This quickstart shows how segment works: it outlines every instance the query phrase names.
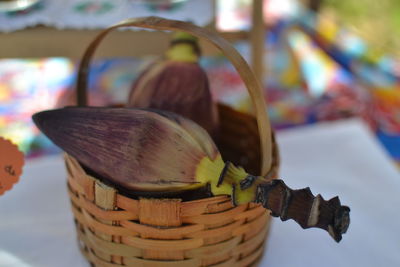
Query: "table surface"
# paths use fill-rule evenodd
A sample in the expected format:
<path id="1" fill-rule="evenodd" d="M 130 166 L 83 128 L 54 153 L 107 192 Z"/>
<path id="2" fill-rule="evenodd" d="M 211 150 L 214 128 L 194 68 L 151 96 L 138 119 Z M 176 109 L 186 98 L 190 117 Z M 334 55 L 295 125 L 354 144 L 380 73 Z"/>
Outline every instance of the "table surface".
<path id="1" fill-rule="evenodd" d="M 289 266 L 317 266 L 332 267 L 354 266 L 373 267 L 380 266 L 391 267 L 400 266 L 400 247 L 398 227 L 400 223 L 398 208 L 400 204 L 400 175 L 388 156 L 363 123 L 357 120 L 350 120 L 326 124 L 321 124 L 282 131 L 277 135 L 282 158 L 281 176 L 292 189 L 310 186 L 314 194 L 321 193 L 325 199 L 339 195 L 342 203 L 351 207 L 351 225 L 340 244 L 335 243 L 326 232 L 318 229 L 303 230 L 292 221 L 282 222 L 276 218 L 273 221 L 264 256 L 260 266 L 284 267 Z M 33 267 L 71 267 L 89 266 L 78 250 L 72 217 L 67 196 L 64 165 L 61 156 L 52 156 L 27 162 L 20 183 L 0 197 L 0 266 Z"/>

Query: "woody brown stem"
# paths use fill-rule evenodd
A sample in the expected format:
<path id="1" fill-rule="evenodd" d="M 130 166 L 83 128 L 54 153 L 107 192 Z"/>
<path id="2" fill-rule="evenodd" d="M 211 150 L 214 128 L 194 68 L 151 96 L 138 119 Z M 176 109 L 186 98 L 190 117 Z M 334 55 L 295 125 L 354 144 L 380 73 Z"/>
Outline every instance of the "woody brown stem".
<path id="1" fill-rule="evenodd" d="M 308 187 L 304 189 L 297 190 L 293 190 L 286 185 L 282 180 L 275 180 L 258 185 L 255 202 L 260 203 L 267 209 L 271 210 L 271 216 L 280 217 L 282 221 L 292 219 L 298 223 L 303 229 L 315 227 L 327 230 L 337 243 L 342 239 L 342 235 L 346 232 L 349 226 L 350 220 L 349 214 L 350 210 L 348 206 L 342 206 L 338 197 L 335 197 L 327 201 L 323 199 L 321 195 L 314 196 Z"/>

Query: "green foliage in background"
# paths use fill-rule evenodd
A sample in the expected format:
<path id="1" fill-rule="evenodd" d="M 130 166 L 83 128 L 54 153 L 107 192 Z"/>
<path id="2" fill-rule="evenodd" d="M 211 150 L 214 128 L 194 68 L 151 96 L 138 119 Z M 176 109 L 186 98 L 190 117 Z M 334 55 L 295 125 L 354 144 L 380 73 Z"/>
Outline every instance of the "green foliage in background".
<path id="1" fill-rule="evenodd" d="M 333 15 L 337 21 L 343 23 L 345 27 L 349 27 L 357 33 L 362 38 L 366 41 L 372 51 L 378 55 L 386 53 L 395 54 L 396 56 L 400 56 L 400 0 L 323 0 L 323 8 L 321 11 L 321 15 Z"/>

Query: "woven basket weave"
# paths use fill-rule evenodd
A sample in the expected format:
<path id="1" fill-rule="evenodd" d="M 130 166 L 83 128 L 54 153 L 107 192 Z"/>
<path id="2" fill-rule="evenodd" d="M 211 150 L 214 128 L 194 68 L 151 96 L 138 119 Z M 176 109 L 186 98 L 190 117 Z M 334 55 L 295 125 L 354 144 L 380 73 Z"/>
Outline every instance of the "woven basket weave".
<path id="1" fill-rule="evenodd" d="M 65 159 L 68 176 L 68 188 L 75 220 L 80 248 L 85 257 L 95 266 L 115 267 L 120 266 L 176 267 L 183 266 L 254 266 L 262 255 L 269 227 L 270 215 L 264 208 L 257 204 L 245 204 L 234 207 L 228 196 L 205 197 L 198 199 L 187 201 L 178 198 L 145 198 L 127 194 L 116 186 L 93 176 L 84 169 L 75 158 L 65 154 Z M 257 117 L 244 114 L 220 104 L 219 109 L 221 128 L 221 137 L 218 146 L 223 158 L 243 167 L 251 173 L 260 173 L 272 172 L 275 179 L 278 166 L 278 151 L 269 127 L 269 121 L 265 120 L 265 105 L 255 105 Z M 111 29 L 123 26 L 139 26 L 158 29 L 180 29 L 202 37 L 208 37 L 227 54 L 237 52 L 227 51 L 230 45 L 206 33 L 202 33 L 203 29 L 186 23 L 161 19 L 152 17 L 126 21 L 104 31 L 91 44 L 83 57 L 78 75 L 78 102 L 81 106 L 86 104 L 87 71 L 90 60 L 98 44 Z M 253 79 L 244 77 L 250 70 L 239 67 L 239 71 L 254 101 L 262 102 L 254 92 L 260 87 Z"/>
<path id="2" fill-rule="evenodd" d="M 65 155 L 68 177 L 69 193 L 76 222 L 78 237 L 83 254 L 96 266 L 133 266 L 247 266 L 257 261 L 262 254 L 269 226 L 270 214 L 262 207 L 255 204 L 245 204 L 234 207 L 229 197 L 219 196 L 184 202 L 179 199 L 133 199 L 120 194 L 116 189 L 87 174 L 77 161 L 69 155 Z M 237 116 L 236 112 L 224 106 L 220 106 L 222 133 L 228 132 L 239 140 L 247 142 L 236 142 L 236 147 L 229 142 L 222 145 L 230 147 L 229 155 L 241 155 L 240 159 L 230 156 L 233 161 L 240 160 L 255 164 L 258 154 L 242 144 L 254 142 L 257 148 L 258 136 L 254 131 L 256 124 L 255 119 L 245 114 Z M 241 132 L 232 133 L 231 128 L 235 123 L 240 125 Z M 249 168 L 256 168 L 250 164 Z M 243 153 L 238 152 L 243 149 Z"/>

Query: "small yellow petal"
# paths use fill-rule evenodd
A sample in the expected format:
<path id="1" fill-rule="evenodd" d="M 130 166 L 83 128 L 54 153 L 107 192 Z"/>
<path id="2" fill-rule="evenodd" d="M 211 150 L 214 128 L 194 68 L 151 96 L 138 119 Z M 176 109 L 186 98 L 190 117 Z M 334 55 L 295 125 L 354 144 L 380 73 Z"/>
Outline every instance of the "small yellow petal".
<path id="1" fill-rule="evenodd" d="M 166 52 L 166 56 L 169 60 L 183 62 L 194 63 L 198 62 L 198 55 L 193 51 L 193 47 L 189 44 L 178 44 L 173 46 Z"/>

